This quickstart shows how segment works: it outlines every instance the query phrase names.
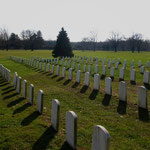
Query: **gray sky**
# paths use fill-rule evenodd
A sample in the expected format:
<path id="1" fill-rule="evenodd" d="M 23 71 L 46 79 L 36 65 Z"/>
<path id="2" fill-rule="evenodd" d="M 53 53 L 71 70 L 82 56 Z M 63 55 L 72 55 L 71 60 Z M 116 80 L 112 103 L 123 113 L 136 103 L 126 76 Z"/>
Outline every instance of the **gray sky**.
<path id="1" fill-rule="evenodd" d="M 9 32 L 14 32 L 20 35 L 20 32 L 24 29 L 30 29 L 41 30 L 45 39 L 50 39 L 55 40 L 61 27 L 64 27 L 67 31 L 71 41 L 80 41 L 84 37 L 89 36 L 90 31 L 94 30 L 98 32 L 98 40 L 104 40 L 109 37 L 110 32 L 115 31 L 126 36 L 130 35 L 134 32 L 140 33 L 144 35 L 144 38 L 150 38 L 150 0 L 0 0 L 0 27 L 4 27 L 8 28 Z"/>

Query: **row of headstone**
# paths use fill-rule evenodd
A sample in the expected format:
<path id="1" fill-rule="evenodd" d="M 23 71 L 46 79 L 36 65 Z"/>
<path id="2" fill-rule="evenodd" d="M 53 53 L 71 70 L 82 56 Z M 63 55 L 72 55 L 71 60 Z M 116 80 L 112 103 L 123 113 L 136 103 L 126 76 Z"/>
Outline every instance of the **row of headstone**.
<path id="1" fill-rule="evenodd" d="M 5 67 L 1 64 L 0 65 L 0 73 L 3 78 L 9 83 L 11 83 L 11 71 Z"/>
<path id="2" fill-rule="evenodd" d="M 108 150 L 110 146 L 110 136 L 108 132 L 103 126 L 97 125 L 95 126 L 94 127 L 92 137 L 92 150 Z M 70 146 L 72 149 L 76 149 L 77 147 L 77 118 L 78 118 L 75 112 L 71 111 L 67 111 L 66 114 L 66 141 Z M 51 124 L 53 128 L 57 131 L 59 130 L 59 122 L 60 104 L 58 100 L 54 99 L 53 101 L 52 99 L 52 110 Z"/>
<path id="3" fill-rule="evenodd" d="M 46 63 L 42 64 L 42 62 L 37 62 L 37 67 L 38 68 L 41 70 L 45 71 L 47 71 L 45 70 L 50 71 L 50 65 L 48 62 L 47 66 L 47 70 L 46 67 Z M 125 59 L 124 61 L 123 68 L 120 69 L 119 78 L 120 80 L 124 80 L 124 75 L 127 61 Z M 118 66 L 120 62 L 120 59 L 118 59 L 116 63 L 116 67 L 114 68 L 113 66 L 110 70 L 110 77 L 113 78 L 114 78 L 115 69 L 118 69 Z M 130 79 L 131 81 L 135 81 L 135 70 L 133 70 L 133 67 L 132 67 L 130 75 Z M 105 76 L 106 76 L 106 67 L 104 64 L 102 70 L 102 75 Z M 59 66 L 57 66 L 56 75 L 60 75 L 59 74 L 60 69 Z M 98 72 L 98 65 L 95 65 L 95 74 L 99 73 Z M 144 74 L 144 66 L 141 66 L 141 74 Z M 91 65 L 89 65 L 88 68 L 88 72 L 91 73 Z M 83 68 L 83 72 L 86 72 L 86 65 L 84 65 Z M 72 70 L 76 69 L 75 68 L 75 62 L 73 62 L 73 66 Z M 54 73 L 54 65 L 52 65 L 52 73 Z M 80 70 L 80 64 L 78 64 L 77 69 L 78 70 Z M 135 65 L 134 64 L 134 61 L 132 60 L 131 66 Z M 19 59 L 19 58 L 17 58 L 15 57 L 16 60 L 20 62 L 21 62 Z M 104 59 L 104 62 L 106 62 L 106 59 Z M 107 61 L 110 63 L 110 60 Z M 32 65 L 35 67 L 36 65 Z M 70 59 L 69 62 L 71 62 Z M 22 59 L 21 57 L 20 60 L 21 58 Z"/>

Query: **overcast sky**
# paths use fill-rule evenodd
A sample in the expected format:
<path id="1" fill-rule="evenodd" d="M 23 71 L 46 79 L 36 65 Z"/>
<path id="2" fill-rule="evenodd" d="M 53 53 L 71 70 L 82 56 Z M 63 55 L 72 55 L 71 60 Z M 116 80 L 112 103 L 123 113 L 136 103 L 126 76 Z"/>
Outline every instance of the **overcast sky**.
<path id="1" fill-rule="evenodd" d="M 84 37 L 88 37 L 90 32 L 94 30 L 98 32 L 98 40 L 102 41 L 108 38 L 110 32 L 115 31 L 126 36 L 130 35 L 134 32 L 143 34 L 145 38 L 150 38 L 150 0 L 0 0 L 0 27 L 5 27 L 9 29 L 9 33 L 14 32 L 20 35 L 20 31 L 27 29 L 41 30 L 45 39 L 55 40 L 61 27 L 63 27 L 67 30 L 69 37 L 71 41 L 80 41 Z"/>

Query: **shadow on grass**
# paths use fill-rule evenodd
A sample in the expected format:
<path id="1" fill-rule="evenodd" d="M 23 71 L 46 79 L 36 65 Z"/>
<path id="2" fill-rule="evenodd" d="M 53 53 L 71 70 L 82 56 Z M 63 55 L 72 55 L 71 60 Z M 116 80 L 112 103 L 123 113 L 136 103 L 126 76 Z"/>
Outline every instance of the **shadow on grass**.
<path id="1" fill-rule="evenodd" d="M 7 83 L 1 84 L 0 82 L 0 87 L 10 84 L 6 82 Z"/>
<path id="2" fill-rule="evenodd" d="M 51 77 L 53 79 L 59 76 L 57 75 L 55 75 Z"/>
<path id="3" fill-rule="evenodd" d="M 87 90 L 88 88 L 89 87 L 85 85 L 81 88 L 80 93 L 85 93 Z"/>
<path id="4" fill-rule="evenodd" d="M 9 86 L 7 87 L 2 89 L 2 91 L 9 90 L 7 89 L 13 88 L 13 86 Z"/>
<path id="5" fill-rule="evenodd" d="M 124 79 L 119 78 L 119 82 L 124 81 Z"/>
<path id="6" fill-rule="evenodd" d="M 65 142 L 61 148 L 61 150 L 75 150 L 71 147 L 70 146 L 65 140 Z"/>
<path id="7" fill-rule="evenodd" d="M 54 130 L 52 126 L 50 126 L 41 136 L 34 144 L 32 148 L 32 150 L 46 150 L 49 143 L 55 136 L 57 132 Z"/>
<path id="8" fill-rule="evenodd" d="M 69 80 L 67 80 L 62 84 L 65 85 L 66 85 L 70 83 L 72 81 L 68 79 Z"/>
<path id="9" fill-rule="evenodd" d="M 20 113 L 32 105 L 28 104 L 30 103 L 28 103 L 24 104 L 24 105 L 20 107 L 15 110 L 14 110 L 13 114 L 15 114 Z"/>
<path id="10" fill-rule="evenodd" d="M 150 90 L 150 84 L 144 83 L 144 85 L 146 88 L 146 89 Z"/>
<path id="11" fill-rule="evenodd" d="M 105 79 L 105 75 L 101 75 L 100 79 L 103 79 L 101 80 Z"/>
<path id="12" fill-rule="evenodd" d="M 57 79 L 57 83 L 58 82 L 64 79 L 64 77 L 59 77 L 61 78 Z"/>
<path id="13" fill-rule="evenodd" d="M 7 91 L 2 93 L 1 95 L 4 95 L 9 93 L 15 91 L 14 87 L 13 89 L 11 89 Z"/>
<path id="14" fill-rule="evenodd" d="M 89 97 L 90 100 L 94 100 L 98 94 L 100 92 L 97 90 L 93 89 L 93 90 Z"/>
<path id="15" fill-rule="evenodd" d="M 136 81 L 130 81 L 131 86 L 132 85 L 136 85 Z"/>
<path id="16" fill-rule="evenodd" d="M 53 73 L 49 73 L 45 76 L 49 76 L 53 75 Z"/>
<path id="17" fill-rule="evenodd" d="M 110 77 L 112 80 L 113 81 L 114 81 L 114 77 L 110 76 Z"/>
<path id="18" fill-rule="evenodd" d="M 76 88 L 79 84 L 80 83 L 76 82 L 72 85 L 72 88 Z"/>
<path id="19" fill-rule="evenodd" d="M 15 93 L 8 95 L 3 98 L 3 100 L 5 100 L 13 97 L 18 95 L 18 93 Z"/>
<path id="20" fill-rule="evenodd" d="M 105 94 L 103 99 L 102 102 L 102 103 L 104 106 L 108 106 L 110 102 L 111 98 L 111 95 Z"/>
<path id="21" fill-rule="evenodd" d="M 149 120 L 149 114 L 148 109 L 143 109 L 145 108 L 138 107 L 138 112 L 139 118 L 141 121 L 148 122 Z"/>
<path id="22" fill-rule="evenodd" d="M 126 112 L 127 102 L 119 100 L 119 103 L 117 108 L 117 112 L 122 115 L 125 114 L 126 114 Z"/>
<path id="23" fill-rule="evenodd" d="M 11 107 L 23 101 L 25 98 L 21 97 L 11 102 L 7 105 L 7 107 Z"/>
<path id="24" fill-rule="evenodd" d="M 25 118 L 24 119 L 21 123 L 22 126 L 27 126 L 28 125 L 40 116 L 40 113 L 37 111 L 34 112 L 30 114 L 30 115 Z"/>

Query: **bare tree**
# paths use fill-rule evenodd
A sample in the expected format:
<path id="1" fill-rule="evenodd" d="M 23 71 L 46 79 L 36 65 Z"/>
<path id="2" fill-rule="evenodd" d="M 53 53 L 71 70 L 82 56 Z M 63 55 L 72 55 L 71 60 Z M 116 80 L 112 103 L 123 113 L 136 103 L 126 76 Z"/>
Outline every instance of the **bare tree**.
<path id="1" fill-rule="evenodd" d="M 92 45 L 92 48 L 95 52 L 96 48 L 98 39 L 98 32 L 95 30 L 91 31 L 90 32 L 90 37 L 89 37 L 91 45 Z"/>
<path id="2" fill-rule="evenodd" d="M 130 47 L 130 48 L 133 53 L 136 49 L 139 53 L 141 50 L 143 41 L 142 34 L 137 33 L 133 33 L 131 37 L 128 38 L 128 40 Z"/>
<path id="3" fill-rule="evenodd" d="M 4 49 L 8 50 L 9 42 L 9 34 L 7 29 L 5 28 L 1 28 L 0 31 L 0 37 L 1 49 Z"/>
<path id="4" fill-rule="evenodd" d="M 119 33 L 115 32 L 111 32 L 111 34 L 109 38 L 108 39 L 108 40 L 110 44 L 114 50 L 116 52 L 117 52 L 119 44 L 122 38 Z"/>

